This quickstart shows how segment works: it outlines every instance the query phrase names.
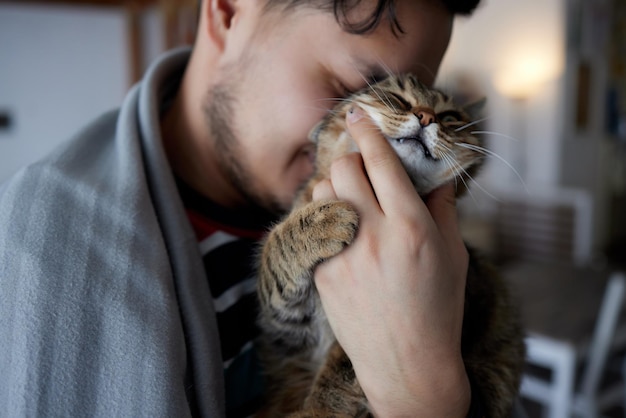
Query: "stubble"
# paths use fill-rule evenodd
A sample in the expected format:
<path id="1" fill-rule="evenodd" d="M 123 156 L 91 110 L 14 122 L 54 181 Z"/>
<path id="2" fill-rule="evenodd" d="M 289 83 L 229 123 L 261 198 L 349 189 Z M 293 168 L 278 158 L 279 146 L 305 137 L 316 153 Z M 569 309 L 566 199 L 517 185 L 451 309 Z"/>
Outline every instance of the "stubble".
<path id="1" fill-rule="evenodd" d="M 245 153 L 240 144 L 234 122 L 237 108 L 237 86 L 243 83 L 235 81 L 238 77 L 233 77 L 231 82 L 223 81 L 213 86 L 207 93 L 203 107 L 205 119 L 208 126 L 216 158 L 214 160 L 218 165 L 219 172 L 247 201 L 250 206 L 256 207 L 274 214 L 281 214 L 285 210 L 275 197 L 268 192 L 264 194 L 256 185 L 254 174 L 247 163 Z"/>

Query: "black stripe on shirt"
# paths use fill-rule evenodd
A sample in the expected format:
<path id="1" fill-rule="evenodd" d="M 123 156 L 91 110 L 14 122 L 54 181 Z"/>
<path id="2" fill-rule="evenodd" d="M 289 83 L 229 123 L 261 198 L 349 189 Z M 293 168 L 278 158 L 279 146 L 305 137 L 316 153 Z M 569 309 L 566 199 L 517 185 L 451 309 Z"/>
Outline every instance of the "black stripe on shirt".
<path id="1" fill-rule="evenodd" d="M 254 265 L 259 243 L 256 241 L 245 239 L 241 239 L 223 245 L 204 255 L 203 260 L 205 270 L 209 279 L 209 285 L 213 298 L 217 298 L 230 288 L 244 280 L 255 276 L 255 267 Z"/>
<path id="2" fill-rule="evenodd" d="M 217 320 L 221 343 L 222 355 L 223 360 L 226 361 L 238 355 L 242 348 L 249 342 L 258 336 L 259 332 L 256 323 L 256 319 L 258 311 L 258 301 L 255 293 L 251 293 L 242 297 L 233 305 L 225 311 L 217 313 Z"/>

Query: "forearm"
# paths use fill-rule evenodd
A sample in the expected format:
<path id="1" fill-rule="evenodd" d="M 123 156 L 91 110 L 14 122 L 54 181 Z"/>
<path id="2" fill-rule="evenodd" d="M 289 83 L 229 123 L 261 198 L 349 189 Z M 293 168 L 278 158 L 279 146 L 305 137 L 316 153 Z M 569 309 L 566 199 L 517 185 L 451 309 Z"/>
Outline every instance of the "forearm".
<path id="1" fill-rule="evenodd" d="M 461 361 L 448 361 L 442 364 L 433 364 L 432 370 L 424 370 L 418 377 L 398 376 L 398 382 L 392 385 L 379 379 L 371 383 L 362 381 L 362 385 L 375 416 L 382 418 L 432 416 L 440 417 L 461 418 L 467 417 L 472 397 L 469 380 Z M 399 386 L 407 389 L 404 391 L 398 391 Z"/>

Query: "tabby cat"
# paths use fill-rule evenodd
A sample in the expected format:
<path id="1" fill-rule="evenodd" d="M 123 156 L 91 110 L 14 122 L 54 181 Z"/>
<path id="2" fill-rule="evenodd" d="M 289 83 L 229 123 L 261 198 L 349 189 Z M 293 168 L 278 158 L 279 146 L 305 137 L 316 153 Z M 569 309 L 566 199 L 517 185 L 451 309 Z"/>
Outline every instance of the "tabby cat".
<path id="1" fill-rule="evenodd" d="M 467 180 L 482 163 L 481 142 L 469 133 L 470 118 L 465 110 L 455 107 L 451 99 L 440 91 L 423 86 L 415 76 L 408 74 L 390 77 L 355 94 L 339 104 L 311 133 L 311 139 L 317 143 L 316 172 L 297 197 L 291 212 L 271 230 L 263 245 L 260 257 L 258 291 L 261 306 L 259 322 L 261 328 L 260 349 L 269 384 L 267 405 L 259 416 L 282 417 L 292 414 L 298 417 L 357 417 L 370 415 L 367 401 L 357 381 L 349 359 L 335 339 L 329 326 L 314 285 L 313 270 L 320 263 L 336 254 L 352 242 L 358 227 L 358 216 L 348 203 L 339 201 L 311 201 L 312 188 L 321 180 L 328 178 L 332 159 L 357 149 L 345 126 L 346 112 L 357 105 L 367 113 L 395 149 L 418 192 L 422 195 L 455 178 L 459 194 L 465 190 Z M 505 285 L 494 269 L 470 250 L 462 340 L 462 353 L 475 396 L 480 396 L 486 415 L 493 418 L 507 416 L 517 393 L 524 356 L 523 336 L 518 315 L 511 302 Z"/>

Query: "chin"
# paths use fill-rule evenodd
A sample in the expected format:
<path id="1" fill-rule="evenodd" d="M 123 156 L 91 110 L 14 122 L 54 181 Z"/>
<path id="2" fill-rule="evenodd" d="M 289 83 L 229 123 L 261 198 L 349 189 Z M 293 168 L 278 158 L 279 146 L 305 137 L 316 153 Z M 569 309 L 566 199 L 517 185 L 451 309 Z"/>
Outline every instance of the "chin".
<path id="1" fill-rule="evenodd" d="M 280 216 L 286 213 L 292 208 L 295 197 L 299 191 L 299 187 L 295 187 L 291 184 L 280 183 L 276 183 L 271 191 L 270 189 L 262 201 L 262 207 L 266 210 L 276 215 Z"/>

